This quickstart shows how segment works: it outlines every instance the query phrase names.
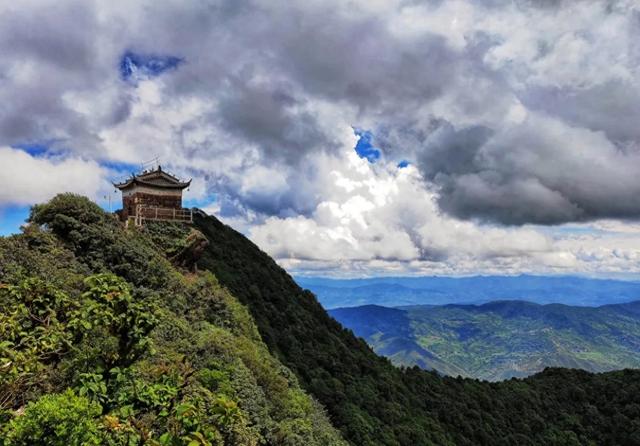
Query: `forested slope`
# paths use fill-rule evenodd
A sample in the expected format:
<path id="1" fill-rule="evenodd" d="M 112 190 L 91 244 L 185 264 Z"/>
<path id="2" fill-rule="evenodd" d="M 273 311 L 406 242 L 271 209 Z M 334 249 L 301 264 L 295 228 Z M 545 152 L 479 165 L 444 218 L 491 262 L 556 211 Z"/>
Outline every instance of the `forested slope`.
<path id="1" fill-rule="evenodd" d="M 217 281 L 213 274 L 174 267 L 168 259 L 181 260 L 191 241 L 199 237 L 187 227 L 161 224 L 147 226 L 144 230 L 125 230 L 114 218 L 86 199 L 70 195 L 62 195 L 32 210 L 32 224 L 24 234 L 0 239 L 0 445 L 259 445 L 343 445 L 340 434 L 331 426 L 320 405 L 300 388 L 296 376 L 269 353 L 245 307 Z"/>
<path id="2" fill-rule="evenodd" d="M 353 445 L 640 445 L 640 372 L 624 371 L 597 375 L 572 370 L 550 369 L 529 379 L 495 383 L 442 377 L 416 368 L 398 370 L 364 343 L 326 314 L 313 295 L 299 288 L 276 263 L 240 234 L 211 217 L 196 216 L 195 231 L 186 226 L 162 224 L 127 230 L 87 199 L 66 194 L 33 209 L 31 226 L 21 235 L 0 239 L 0 445 L 46 444 L 177 445 L 340 445 L 346 440 Z"/>
<path id="3" fill-rule="evenodd" d="M 220 282 L 249 307 L 266 345 L 300 378 L 302 385 L 326 406 L 333 422 L 354 445 L 415 445 L 438 444 L 473 445 L 640 445 L 640 372 L 628 370 L 601 374 L 594 374 L 568 369 L 550 369 L 527 379 L 492 383 L 446 377 L 416 368 L 397 369 L 387 360 L 376 355 L 362 339 L 357 338 L 328 315 L 310 292 L 301 289 L 284 270 L 246 238 L 213 217 L 197 216 L 195 224 L 211 242 L 199 265 L 214 272 Z"/>

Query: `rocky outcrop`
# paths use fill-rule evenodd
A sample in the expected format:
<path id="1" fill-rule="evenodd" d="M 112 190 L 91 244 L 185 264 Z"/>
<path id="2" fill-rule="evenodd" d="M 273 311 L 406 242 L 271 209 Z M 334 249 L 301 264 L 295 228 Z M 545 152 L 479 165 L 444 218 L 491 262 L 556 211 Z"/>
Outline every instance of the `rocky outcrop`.
<path id="1" fill-rule="evenodd" d="M 192 272 L 197 271 L 197 263 L 203 254 L 205 250 L 209 245 L 209 241 L 199 230 L 192 229 L 186 239 L 186 246 L 170 258 L 170 260 L 175 266 L 187 269 Z"/>

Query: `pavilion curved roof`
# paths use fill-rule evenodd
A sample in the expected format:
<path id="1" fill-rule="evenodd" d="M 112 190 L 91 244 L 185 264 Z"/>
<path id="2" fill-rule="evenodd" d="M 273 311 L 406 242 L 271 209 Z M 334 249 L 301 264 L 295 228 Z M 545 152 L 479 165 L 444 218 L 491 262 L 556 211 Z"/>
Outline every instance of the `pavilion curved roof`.
<path id="1" fill-rule="evenodd" d="M 117 188 L 121 190 L 127 189 L 136 185 L 141 185 L 153 188 L 168 189 L 183 189 L 188 188 L 192 180 L 191 179 L 185 182 L 181 181 L 176 177 L 162 170 L 160 165 L 157 169 L 143 172 L 139 174 L 132 174 L 132 176 L 123 182 L 112 184 Z"/>

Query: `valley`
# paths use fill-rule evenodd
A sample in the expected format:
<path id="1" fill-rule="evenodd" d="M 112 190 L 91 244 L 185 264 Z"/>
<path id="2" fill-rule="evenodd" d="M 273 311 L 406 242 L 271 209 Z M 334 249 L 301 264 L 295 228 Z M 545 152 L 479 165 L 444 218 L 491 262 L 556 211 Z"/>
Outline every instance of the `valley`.
<path id="1" fill-rule="evenodd" d="M 640 301 L 596 307 L 579 307 L 556 304 L 541 305 L 522 301 L 498 301 L 479 305 L 414 306 L 390 308 L 373 305 L 329 310 L 332 316 L 366 340 L 377 353 L 386 356 L 396 365 L 419 367 L 454 376 L 458 375 L 494 381 L 531 375 L 548 367 L 566 367 L 598 372 L 640 367 Z"/>

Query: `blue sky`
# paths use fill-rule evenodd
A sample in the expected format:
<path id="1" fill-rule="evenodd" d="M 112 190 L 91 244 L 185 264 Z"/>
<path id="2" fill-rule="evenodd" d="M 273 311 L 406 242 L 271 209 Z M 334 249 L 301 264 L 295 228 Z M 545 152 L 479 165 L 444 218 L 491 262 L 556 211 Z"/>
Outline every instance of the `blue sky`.
<path id="1" fill-rule="evenodd" d="M 121 77 L 125 80 L 131 80 L 135 81 L 150 77 L 155 77 L 169 70 L 176 69 L 184 60 L 179 57 L 171 55 L 145 54 L 138 53 L 131 51 L 127 51 L 121 58 L 119 68 Z"/>
<path id="2" fill-rule="evenodd" d="M 0 209 L 0 235 L 8 235 L 19 232 L 20 227 L 28 217 L 29 213 L 29 206 L 7 206 Z"/>
<path id="3" fill-rule="evenodd" d="M 19 232 L 20 227 L 29 216 L 30 205 L 12 204 L 0 204 L 0 235 L 7 235 Z M 33 161 L 39 160 L 46 162 L 50 160 L 63 159 L 68 155 L 68 150 L 57 147 L 56 142 L 51 140 L 37 143 L 21 143 L 15 144 L 12 148 L 22 151 L 30 156 Z M 136 163 L 108 160 L 99 160 L 99 164 L 108 174 L 109 178 L 105 178 L 106 185 L 109 181 L 127 177 L 132 173 L 140 170 L 140 165 Z M 99 195 L 92 197 L 108 211 L 108 200 L 104 198 L 106 194 L 112 194 L 112 205 L 114 210 L 119 207 L 120 195 L 115 193 L 110 186 Z M 63 192 L 67 189 L 64 188 L 54 192 Z M 47 195 L 51 194 L 47 191 L 43 191 Z M 37 188 L 37 182 L 33 185 Z M 83 191 L 77 191 L 79 194 Z"/>
<path id="4" fill-rule="evenodd" d="M 357 129 L 357 127 L 354 131 L 358 139 L 355 149 L 356 153 L 362 158 L 364 158 L 373 163 L 378 160 L 381 156 L 381 152 L 378 148 L 374 147 L 373 141 L 374 137 L 372 132 L 367 130 Z"/>

